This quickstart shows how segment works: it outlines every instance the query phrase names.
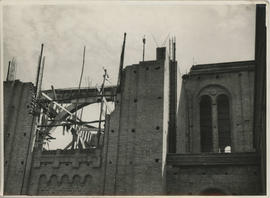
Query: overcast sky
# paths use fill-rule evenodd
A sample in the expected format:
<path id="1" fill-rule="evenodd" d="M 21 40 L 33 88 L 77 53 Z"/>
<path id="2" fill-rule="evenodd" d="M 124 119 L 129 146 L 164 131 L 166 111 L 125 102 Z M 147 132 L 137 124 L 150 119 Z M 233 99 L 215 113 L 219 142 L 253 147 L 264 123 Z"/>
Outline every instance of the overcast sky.
<path id="1" fill-rule="evenodd" d="M 99 3 L 64 5 L 7 5 L 3 7 L 4 68 L 4 78 L 6 77 L 8 61 L 15 57 L 17 64 L 17 78 L 24 82 L 35 82 L 37 66 L 41 43 L 45 44 L 44 53 L 46 60 L 43 81 L 43 89 L 49 89 L 52 84 L 56 88 L 78 87 L 82 61 L 83 46 L 86 45 L 86 58 L 83 85 L 86 85 L 87 76 L 94 86 L 102 81 L 103 67 L 107 68 L 112 84 L 116 83 L 123 37 L 123 33 L 127 31 L 125 65 L 135 64 L 142 60 L 142 37 L 146 36 L 146 61 L 155 59 L 156 46 L 162 46 L 168 35 L 176 37 L 176 58 L 182 74 L 188 72 L 193 63 L 199 64 L 247 60 L 254 60 L 255 26 L 255 5 L 178 5 L 159 5 L 139 3 L 135 5 L 112 3 L 103 4 Z"/>
<path id="2" fill-rule="evenodd" d="M 177 58 L 181 72 L 185 74 L 194 62 L 198 64 L 254 59 L 255 13 L 255 5 L 219 5 L 215 6 L 199 5 L 195 6 L 181 5 L 162 6 L 152 5 L 122 5 L 114 3 L 106 4 L 96 4 L 52 5 L 14 5 L 4 6 L 3 10 L 4 56 L 4 73 L 7 73 L 8 61 L 15 57 L 17 62 L 17 78 L 23 81 L 35 81 L 39 53 L 41 43 L 45 44 L 44 54 L 46 58 L 43 89 L 47 89 L 53 84 L 56 88 L 65 87 L 74 87 L 78 86 L 82 60 L 83 45 L 86 45 L 86 62 L 84 75 L 89 77 L 94 85 L 102 80 L 102 67 L 107 67 L 112 83 L 116 83 L 120 55 L 124 32 L 127 32 L 125 65 L 138 63 L 142 57 L 142 37 L 146 35 L 146 60 L 155 59 L 155 48 L 162 45 L 168 34 L 176 36 Z"/>

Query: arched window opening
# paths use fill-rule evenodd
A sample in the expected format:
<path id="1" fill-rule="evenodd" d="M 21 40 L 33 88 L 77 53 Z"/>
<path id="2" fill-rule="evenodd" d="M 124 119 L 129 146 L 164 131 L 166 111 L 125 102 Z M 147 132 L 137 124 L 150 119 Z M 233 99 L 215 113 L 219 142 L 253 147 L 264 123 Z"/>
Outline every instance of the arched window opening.
<path id="1" fill-rule="evenodd" d="M 201 97 L 200 106 L 200 129 L 201 147 L 201 151 L 204 152 L 209 152 L 213 151 L 212 138 L 213 140 L 212 133 L 212 120 L 211 103 L 211 99 L 209 96 L 205 95 Z"/>
<path id="2" fill-rule="evenodd" d="M 225 152 L 231 152 L 231 136 L 230 119 L 229 104 L 229 100 L 227 96 L 223 94 L 218 96 L 217 101 L 218 120 L 218 126 L 219 148 L 220 152 L 224 153 Z"/>

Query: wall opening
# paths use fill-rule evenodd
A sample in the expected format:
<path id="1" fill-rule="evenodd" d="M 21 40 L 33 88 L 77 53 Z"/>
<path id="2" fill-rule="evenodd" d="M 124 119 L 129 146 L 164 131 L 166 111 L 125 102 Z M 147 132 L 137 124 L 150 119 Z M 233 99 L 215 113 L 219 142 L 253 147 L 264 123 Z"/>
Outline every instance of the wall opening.
<path id="1" fill-rule="evenodd" d="M 218 120 L 218 126 L 219 148 L 220 152 L 224 153 L 225 152 L 231 152 L 231 134 L 230 119 L 229 104 L 229 100 L 227 96 L 223 94 L 218 96 L 217 101 Z"/>
<path id="2" fill-rule="evenodd" d="M 212 105 L 210 96 L 205 95 L 201 97 L 200 106 L 200 129 L 201 147 L 201 151 L 204 152 L 210 152 L 213 150 L 212 141 L 213 137 L 212 136 L 212 112 L 211 105 Z"/>

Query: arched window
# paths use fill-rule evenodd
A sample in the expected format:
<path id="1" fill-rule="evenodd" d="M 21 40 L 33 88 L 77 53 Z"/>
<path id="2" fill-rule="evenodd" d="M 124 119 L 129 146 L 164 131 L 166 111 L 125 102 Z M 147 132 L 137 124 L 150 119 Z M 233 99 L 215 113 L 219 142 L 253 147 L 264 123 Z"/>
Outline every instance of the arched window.
<path id="1" fill-rule="evenodd" d="M 212 134 L 212 110 L 211 108 L 212 104 L 210 96 L 205 95 L 201 97 L 200 104 L 200 129 L 201 147 L 201 151 L 204 152 L 209 152 L 213 151 L 213 147 L 212 140 L 213 139 Z"/>
<path id="2" fill-rule="evenodd" d="M 231 150 L 231 139 L 230 120 L 229 101 L 228 97 L 226 95 L 222 94 L 217 97 L 217 102 L 218 120 L 218 130 L 219 148 L 220 152 L 230 152 Z"/>

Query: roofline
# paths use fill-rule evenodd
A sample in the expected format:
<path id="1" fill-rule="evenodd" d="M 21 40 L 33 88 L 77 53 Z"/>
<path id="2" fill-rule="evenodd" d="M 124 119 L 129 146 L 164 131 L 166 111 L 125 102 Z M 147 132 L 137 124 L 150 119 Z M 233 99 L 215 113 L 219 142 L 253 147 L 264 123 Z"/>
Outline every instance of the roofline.
<path id="1" fill-rule="evenodd" d="M 216 63 L 204 64 L 193 65 L 191 68 L 191 71 L 194 70 L 206 69 L 207 68 L 220 67 L 227 66 L 225 67 L 231 66 L 235 67 L 236 66 L 240 66 L 255 65 L 255 60 L 249 60 L 245 61 L 241 61 L 227 62 Z"/>
<path id="2" fill-rule="evenodd" d="M 193 65 L 191 68 L 189 73 L 182 76 L 183 79 L 185 79 L 189 77 L 189 76 L 200 75 L 207 75 L 223 73 L 232 73 L 244 71 L 254 71 L 255 67 L 255 60 L 249 60 L 247 61 L 241 61 L 229 62 L 215 63 L 207 64 Z"/>

